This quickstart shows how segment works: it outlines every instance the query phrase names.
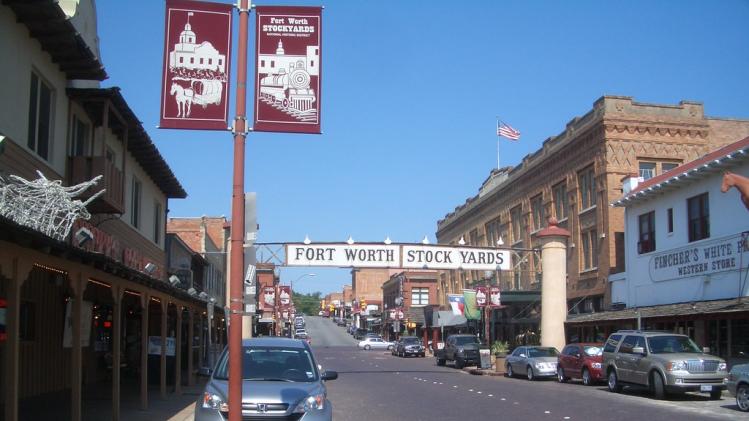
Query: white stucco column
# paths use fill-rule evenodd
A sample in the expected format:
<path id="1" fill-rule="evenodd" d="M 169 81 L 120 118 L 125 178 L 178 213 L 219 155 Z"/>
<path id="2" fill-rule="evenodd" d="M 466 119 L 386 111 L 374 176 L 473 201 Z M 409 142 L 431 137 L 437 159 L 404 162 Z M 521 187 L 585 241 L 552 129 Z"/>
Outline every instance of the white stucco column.
<path id="1" fill-rule="evenodd" d="M 566 265 L 567 257 L 567 239 L 571 236 L 568 230 L 558 227 L 556 218 L 549 218 L 549 226 L 536 235 L 541 243 L 542 276 L 541 341 L 542 346 L 554 347 L 561 351 L 565 344 L 564 322 L 566 321 L 567 309 L 566 279 L 567 271 Z"/>

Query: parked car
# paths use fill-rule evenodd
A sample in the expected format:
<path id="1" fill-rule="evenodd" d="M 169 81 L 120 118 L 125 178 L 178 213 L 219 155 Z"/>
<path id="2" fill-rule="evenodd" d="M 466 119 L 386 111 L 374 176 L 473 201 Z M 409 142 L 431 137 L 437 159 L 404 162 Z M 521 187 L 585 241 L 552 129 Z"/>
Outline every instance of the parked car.
<path id="1" fill-rule="evenodd" d="M 730 393 L 735 396 L 737 405 L 740 410 L 745 412 L 749 412 L 749 364 L 741 364 L 733 366 L 729 374 L 727 382 L 727 387 Z"/>
<path id="2" fill-rule="evenodd" d="M 513 377 L 517 374 L 525 374 L 527 379 L 532 381 L 542 377 L 551 377 L 557 375 L 557 360 L 559 353 L 557 349 L 552 347 L 530 346 L 520 346 L 513 351 L 506 359 L 506 372 L 509 377 Z"/>
<path id="3" fill-rule="evenodd" d="M 358 347 L 360 349 L 368 350 L 373 349 L 384 349 L 391 350 L 394 343 L 386 341 L 381 338 L 368 337 L 363 340 L 359 342 Z"/>
<path id="4" fill-rule="evenodd" d="M 393 346 L 391 349 L 391 355 L 396 356 L 397 354 L 397 349 L 400 342 L 402 338 L 394 341 L 393 342 Z"/>
<path id="5" fill-rule="evenodd" d="M 565 382 L 571 378 L 581 378 L 584 385 L 591 385 L 596 382 L 602 381 L 605 377 L 602 370 L 602 357 L 603 343 L 577 343 L 566 345 L 558 356 L 557 367 L 557 376 L 559 382 Z"/>
<path id="6" fill-rule="evenodd" d="M 394 350 L 396 354 L 401 357 L 406 357 L 410 355 L 425 357 L 425 349 L 422 343 L 420 338 L 412 336 L 405 336 L 400 339 L 394 346 Z"/>
<path id="7" fill-rule="evenodd" d="M 339 377 L 336 371 L 321 371 L 308 344 L 299 340 L 277 337 L 264 337 L 243 340 L 243 353 L 242 376 L 244 385 L 242 392 L 242 417 L 247 418 L 273 416 L 286 419 L 332 420 L 332 406 L 327 397 L 325 382 Z M 220 356 L 216 366 L 196 404 L 194 420 L 199 421 L 228 419 L 228 352 L 226 348 Z"/>
<path id="8" fill-rule="evenodd" d="M 610 391 L 619 392 L 625 386 L 632 385 L 648 387 L 658 399 L 663 399 L 668 392 L 682 392 L 691 391 L 706 392 L 710 394 L 711 399 L 720 399 L 722 390 L 726 388 L 725 382 L 728 375 L 726 363 L 723 359 L 704 353 L 687 335 L 659 332 L 624 330 L 610 335 L 603 349 L 603 365 L 607 378 L 607 384 Z"/>
<path id="9" fill-rule="evenodd" d="M 363 328 L 358 328 L 354 333 L 354 338 L 358 340 L 359 340 L 363 339 L 366 334 L 370 332 L 366 331 L 368 330 Z"/>
<path id="10" fill-rule="evenodd" d="M 480 344 L 476 336 L 471 334 L 455 334 L 447 337 L 444 348 L 435 351 L 435 356 L 438 366 L 444 366 L 447 361 L 454 361 L 455 367 L 461 369 L 467 365 L 474 365 L 478 366 L 480 364 L 479 349 Z"/>
<path id="11" fill-rule="evenodd" d="M 372 332 L 368 332 L 364 335 L 364 339 L 369 338 L 382 338 L 380 334 Z"/>

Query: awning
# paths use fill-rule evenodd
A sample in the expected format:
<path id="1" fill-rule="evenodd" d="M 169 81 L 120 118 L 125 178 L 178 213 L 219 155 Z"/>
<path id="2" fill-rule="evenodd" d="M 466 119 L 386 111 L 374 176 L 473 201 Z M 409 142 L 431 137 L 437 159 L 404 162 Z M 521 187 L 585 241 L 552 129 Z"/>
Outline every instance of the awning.
<path id="1" fill-rule="evenodd" d="M 722 300 L 702 301 L 634 308 L 629 308 L 621 310 L 577 315 L 570 315 L 567 324 L 582 324 L 587 323 L 591 324 L 604 322 L 637 319 L 638 313 L 642 319 L 664 317 L 673 317 L 696 316 L 707 314 L 727 314 L 741 312 L 749 312 L 749 301 L 744 300 L 740 301 L 736 299 Z"/>
<path id="2" fill-rule="evenodd" d="M 467 320 L 464 316 L 460 315 L 456 315 L 451 311 L 438 311 L 433 313 L 433 321 L 432 326 L 435 327 L 460 326 L 463 326 L 467 324 Z"/>

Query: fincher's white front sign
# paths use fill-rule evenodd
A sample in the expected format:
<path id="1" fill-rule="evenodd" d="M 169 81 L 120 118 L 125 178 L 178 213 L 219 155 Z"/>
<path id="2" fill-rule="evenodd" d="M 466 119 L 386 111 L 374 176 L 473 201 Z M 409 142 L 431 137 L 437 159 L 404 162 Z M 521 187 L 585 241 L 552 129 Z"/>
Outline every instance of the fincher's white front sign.
<path id="1" fill-rule="evenodd" d="M 286 266 L 293 266 L 364 267 L 379 268 L 442 269 L 486 270 L 511 270 L 509 250 L 485 248 L 406 244 L 365 244 L 328 243 L 326 244 L 286 244 Z"/>

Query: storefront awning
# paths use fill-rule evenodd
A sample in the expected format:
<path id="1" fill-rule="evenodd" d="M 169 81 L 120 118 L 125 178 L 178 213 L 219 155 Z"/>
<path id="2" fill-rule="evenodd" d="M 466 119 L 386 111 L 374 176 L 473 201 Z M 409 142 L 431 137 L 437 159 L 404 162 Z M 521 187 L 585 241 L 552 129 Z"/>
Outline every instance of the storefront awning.
<path id="1" fill-rule="evenodd" d="M 664 317 L 694 316 L 708 314 L 726 314 L 741 312 L 749 312 L 749 300 L 740 301 L 736 299 L 722 300 L 702 301 L 634 308 L 630 308 L 619 310 L 577 315 L 570 315 L 567 324 L 592 324 L 610 321 L 615 321 L 637 319 L 638 313 L 642 319 Z"/>
<path id="2" fill-rule="evenodd" d="M 464 316 L 455 314 L 451 311 L 438 311 L 433 313 L 433 319 L 432 326 L 435 327 L 462 326 L 467 324 L 467 320 Z"/>

